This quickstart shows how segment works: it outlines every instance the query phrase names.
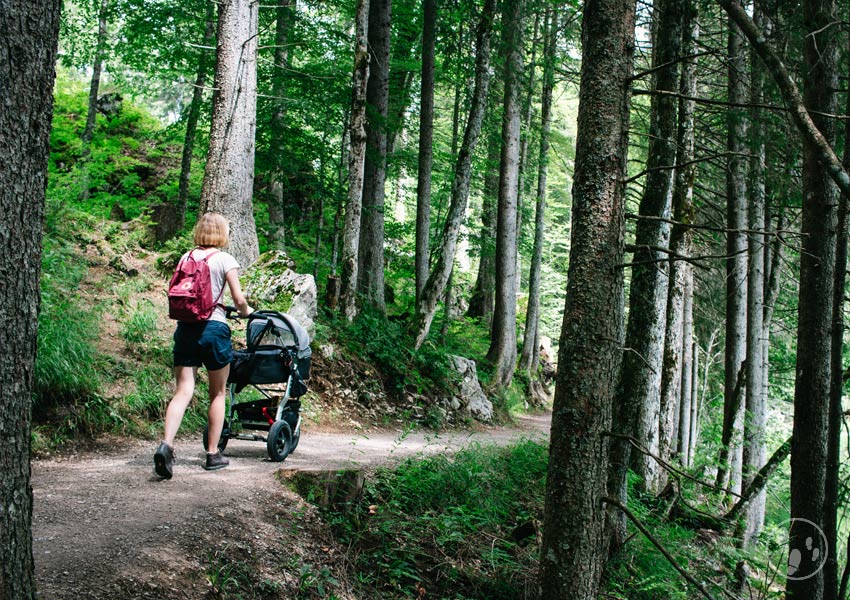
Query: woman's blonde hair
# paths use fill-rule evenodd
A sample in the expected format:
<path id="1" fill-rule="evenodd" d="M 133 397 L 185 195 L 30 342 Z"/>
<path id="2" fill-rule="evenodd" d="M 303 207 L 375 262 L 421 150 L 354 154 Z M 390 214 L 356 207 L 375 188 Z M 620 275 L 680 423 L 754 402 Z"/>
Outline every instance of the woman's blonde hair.
<path id="1" fill-rule="evenodd" d="M 227 220 L 223 215 L 216 213 L 205 213 L 198 221 L 194 230 L 194 243 L 199 246 L 222 248 L 221 247 L 227 246 L 229 239 L 229 228 Z"/>

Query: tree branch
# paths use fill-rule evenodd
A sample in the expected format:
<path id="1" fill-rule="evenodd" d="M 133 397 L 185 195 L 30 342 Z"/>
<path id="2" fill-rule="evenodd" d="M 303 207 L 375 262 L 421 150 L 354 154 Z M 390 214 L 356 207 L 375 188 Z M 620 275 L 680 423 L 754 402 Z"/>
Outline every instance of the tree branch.
<path id="1" fill-rule="evenodd" d="M 764 466 L 760 469 L 758 473 L 750 484 L 742 493 L 740 497 L 733 507 L 722 517 L 724 521 L 730 522 L 734 522 L 749 503 L 765 486 L 769 478 L 789 455 L 791 450 L 791 443 L 792 439 L 790 436 L 774 453 Z"/>
<path id="2" fill-rule="evenodd" d="M 674 569 L 678 572 L 706 598 L 709 600 L 714 600 L 713 596 L 691 575 L 683 568 L 681 567 L 675 559 L 648 530 L 627 507 L 617 500 L 607 497 L 603 497 L 602 501 L 607 504 L 617 508 L 624 513 L 627 517 L 641 532 L 661 553 L 668 561 Z"/>
<path id="3" fill-rule="evenodd" d="M 800 132 L 818 151 L 820 160 L 838 187 L 845 193 L 850 195 L 850 177 L 826 139 L 816 126 L 806 108 L 800 92 L 780 57 L 768 43 L 765 37 L 737 0 L 718 0 L 719 3 L 740 28 L 771 74 L 777 84 L 785 102 L 789 107 L 792 118 Z"/>
<path id="4" fill-rule="evenodd" d="M 611 432 L 605 432 L 601 435 L 626 440 L 638 451 L 652 458 L 659 463 L 660 466 L 669 472 L 679 477 L 684 478 L 714 491 L 721 492 L 740 497 L 741 496 L 730 489 L 726 489 L 711 483 L 701 480 L 669 463 L 657 455 L 643 447 L 639 443 L 633 436 Z"/>

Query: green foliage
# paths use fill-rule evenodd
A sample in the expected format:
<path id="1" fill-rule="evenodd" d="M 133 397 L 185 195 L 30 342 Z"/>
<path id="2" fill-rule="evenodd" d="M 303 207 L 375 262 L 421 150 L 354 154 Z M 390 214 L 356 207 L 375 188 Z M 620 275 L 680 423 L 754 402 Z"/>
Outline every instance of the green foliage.
<path id="1" fill-rule="evenodd" d="M 98 115 L 91 147 L 91 155 L 85 168 L 88 175 L 89 197 L 85 205 L 81 205 L 83 178 L 80 162 L 81 138 L 86 119 L 88 92 L 83 81 L 75 78 L 67 71 L 59 70 L 54 95 L 54 114 L 51 132 L 48 188 L 47 197 L 60 203 L 78 207 L 88 214 L 104 218 L 109 216 L 115 204 L 119 205 L 130 219 L 137 217 L 157 203 L 173 201 L 176 196 L 176 188 L 164 182 L 176 179 L 174 173 L 179 167 L 179 132 L 162 126 L 147 110 L 125 99 L 118 114 L 110 118 Z"/>
<path id="2" fill-rule="evenodd" d="M 51 203 L 47 207 L 46 228 L 42 258 L 41 293 L 41 306 L 39 316 L 38 349 L 34 378 L 34 409 L 37 415 L 49 412 L 58 405 L 65 405 L 88 399 L 97 394 L 101 383 L 98 375 L 101 359 L 96 347 L 98 326 L 98 311 L 96 307 L 84 306 L 79 298 L 67 292 L 77 289 L 86 275 L 86 270 L 75 251 L 70 240 L 69 213 Z"/>
<path id="3" fill-rule="evenodd" d="M 209 597 L 218 600 L 262 600 L 280 597 L 280 585 L 267 579 L 259 579 L 257 569 L 249 560 L 252 555 L 250 548 L 242 544 L 230 544 L 226 543 L 207 553 L 204 568 L 204 574 L 211 588 Z"/>
<path id="4" fill-rule="evenodd" d="M 423 345 L 419 351 L 414 350 L 412 340 L 401 322 L 389 320 L 378 312 L 365 308 L 351 324 L 340 318 L 335 319 L 332 326 L 340 340 L 351 354 L 372 362 L 382 375 L 389 392 L 400 393 L 406 390 L 420 393 L 426 391 L 432 395 L 444 390 L 452 383 L 451 372 L 446 353 L 430 344 Z"/>
<path id="5" fill-rule="evenodd" d="M 366 484 L 362 499 L 346 508 L 328 511 L 327 516 L 342 543 L 350 546 L 358 583 L 372 598 L 399 598 L 416 597 L 419 584 L 433 597 L 506 599 L 519 597 L 535 578 L 536 543 L 527 548 L 510 541 L 511 533 L 517 526 L 541 517 L 546 475 L 547 447 L 536 442 L 524 441 L 510 447 L 473 446 L 451 456 L 441 454 L 408 460 L 393 470 L 381 469 Z"/>

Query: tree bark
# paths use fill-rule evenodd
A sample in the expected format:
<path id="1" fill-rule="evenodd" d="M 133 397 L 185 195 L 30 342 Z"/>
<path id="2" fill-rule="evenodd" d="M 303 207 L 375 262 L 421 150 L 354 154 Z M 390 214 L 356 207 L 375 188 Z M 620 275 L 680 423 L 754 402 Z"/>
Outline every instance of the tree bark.
<path id="1" fill-rule="evenodd" d="M 222 0 L 219 4 L 215 81 L 215 88 L 208 154 L 201 196 L 201 213 L 216 212 L 225 216 L 230 222 L 230 240 L 229 251 L 244 269 L 249 266 L 258 258 L 259 249 L 252 202 L 253 194 L 255 135 L 256 124 L 258 4 L 250 0 Z"/>
<path id="2" fill-rule="evenodd" d="M 271 248 L 285 250 L 285 175 L 280 155 L 280 148 L 284 145 L 286 109 L 284 98 L 286 89 L 285 74 L 288 64 L 288 40 L 295 0 L 281 0 L 276 7 L 275 24 L 274 72 L 272 82 L 273 105 L 271 123 L 271 138 L 272 168 L 269 185 L 269 243 Z"/>
<path id="3" fill-rule="evenodd" d="M 540 11 L 534 11 L 534 21 L 530 46 L 529 67 L 527 71 L 525 99 L 521 109 L 523 113 L 521 117 L 520 138 L 519 163 L 517 178 L 517 222 L 516 226 L 517 234 L 517 288 L 521 289 L 521 254 L 519 250 L 519 242 L 522 238 L 523 204 L 526 188 L 525 178 L 528 161 L 528 152 L 532 135 L 531 129 L 534 112 L 533 94 L 534 96 L 540 19 Z"/>
<path id="4" fill-rule="evenodd" d="M 36 355 L 42 234 L 55 70 L 61 1 L 9 0 L 0 12 L 0 71 L 0 126 L 3 142 L 0 146 L 0 246 L 4 267 L 0 272 L 0 341 L 9 356 L 0 366 L 0 536 L 0 598 L 35 600 L 36 596 L 31 530 L 33 501 L 30 464 L 32 383 Z"/>
<path id="5" fill-rule="evenodd" d="M 349 139 L 350 143 L 348 181 L 348 196 L 346 205 L 342 252 L 340 306 L 342 312 L 349 321 L 357 315 L 357 287 L 359 266 L 359 247 L 366 147 L 366 92 L 369 75 L 369 67 L 370 57 L 367 43 L 369 0 L 358 0 L 355 17 L 355 58 L 352 79 L 352 105 L 349 121 Z"/>
<path id="6" fill-rule="evenodd" d="M 743 486 L 748 486 L 766 461 L 765 435 L 767 404 L 764 373 L 766 366 L 764 323 L 764 277 L 766 236 L 760 232 L 766 228 L 765 209 L 765 176 L 766 164 L 765 129 L 760 109 L 753 107 L 751 111 L 751 137 L 753 149 L 750 160 L 750 199 L 748 209 L 748 248 L 746 346 L 747 377 L 746 406 L 742 462 Z M 763 526 L 765 513 L 766 494 L 763 489 L 747 506 L 743 538 L 744 546 L 751 546 L 758 537 Z M 755 106 L 763 101 L 764 76 L 755 52 L 751 50 L 751 101 Z M 763 17 L 760 7 L 756 6 L 754 12 L 756 23 L 763 28 L 767 21 Z"/>
<path id="7" fill-rule="evenodd" d="M 416 348 L 420 348 L 429 332 L 438 301 L 445 289 L 452 272 L 457 240 L 466 211 L 472 173 L 472 158 L 479 136 L 486 109 L 489 85 L 490 33 L 495 5 L 495 0 L 485 0 L 477 32 L 476 49 L 475 84 L 472 98 L 472 102 L 465 129 L 463 141 L 457 158 L 452 185 L 451 200 L 444 227 L 439 251 L 436 256 L 434 266 L 430 273 L 417 302 L 413 328 Z"/>
<path id="8" fill-rule="evenodd" d="M 419 140 L 415 258 L 415 269 L 416 301 L 418 305 L 429 271 L 430 215 L 431 173 L 433 158 L 434 81 L 435 49 L 436 32 L 437 0 L 423 0 L 423 30 Z"/>
<path id="9" fill-rule="evenodd" d="M 371 70 L 367 85 L 366 98 L 368 120 L 359 251 L 358 291 L 363 301 L 381 313 L 385 313 L 384 286 L 384 215 L 387 139 L 387 117 L 389 93 L 390 26 L 392 11 L 392 0 L 370 0 L 368 34 Z"/>
<path id="10" fill-rule="evenodd" d="M 98 15 L 98 30 L 92 74 L 88 99 L 88 106 L 86 124 L 82 133 L 80 161 L 82 166 L 81 183 L 81 200 L 84 202 L 88 200 L 90 192 L 89 185 L 89 167 L 88 163 L 91 152 L 91 147 L 97 115 L 97 104 L 100 82 L 105 54 L 107 30 L 107 11 L 109 7 L 109 0 L 101 0 Z"/>
<path id="11" fill-rule="evenodd" d="M 650 452 L 657 454 L 659 449 L 660 391 L 666 319 L 668 274 L 667 255 L 654 249 L 668 247 L 670 232 L 666 220 L 670 219 L 673 188 L 674 165 L 676 160 L 677 100 L 673 95 L 653 95 L 650 109 L 650 138 L 647 159 L 647 176 L 639 210 L 640 215 L 656 218 L 638 220 L 636 229 L 634 262 L 629 293 L 629 316 L 619 394 L 615 406 L 615 431 L 633 436 L 642 441 Z M 679 88 L 679 62 L 682 40 L 683 8 L 679 0 L 660 0 L 655 4 L 656 32 L 653 48 L 653 66 L 670 65 L 656 71 L 652 89 L 676 93 Z M 659 482 L 659 471 L 656 461 L 642 454 L 632 454 L 628 443 L 619 440 L 614 442 L 614 480 L 610 493 L 626 504 L 626 470 L 630 461 L 640 480 L 639 485 L 646 490 L 655 490 Z M 615 532 L 616 546 L 625 527 L 625 516 L 619 515 L 620 525 Z"/>
<path id="12" fill-rule="evenodd" d="M 659 453 L 662 458 L 669 461 L 677 448 L 682 462 L 686 464 L 690 430 L 690 399 L 685 380 L 689 378 L 690 363 L 686 356 L 691 354 L 692 322 L 686 323 L 686 303 L 692 302 L 693 266 L 685 260 L 671 261 L 669 269 L 669 282 L 666 313 L 667 317 L 661 378 L 659 435 Z M 679 85 L 678 120 L 675 164 L 684 166 L 676 169 L 674 173 L 672 200 L 673 220 L 678 223 L 673 226 L 670 238 L 670 249 L 680 256 L 686 257 L 691 255 L 692 230 L 689 226 L 694 220 L 693 185 L 696 169 L 694 158 L 694 117 L 695 103 L 687 98 L 695 96 L 696 86 L 696 58 L 691 58 L 682 62 Z M 680 56 L 692 56 L 699 33 L 693 2 L 685 2 L 683 8 Z"/>
<path id="13" fill-rule="evenodd" d="M 582 28 L 582 64 L 574 178 L 571 244 L 565 310 L 559 348 L 559 365 L 553 412 L 540 567 L 540 598 L 596 599 L 606 555 L 605 510 L 600 501 L 605 494 L 609 454 L 607 437 L 602 435 L 611 429 L 613 404 L 622 357 L 624 309 L 622 260 L 624 249 L 624 184 L 628 146 L 630 84 L 634 46 L 635 3 L 630 0 L 587 0 L 584 5 Z"/>
<path id="14" fill-rule="evenodd" d="M 727 488 L 740 493 L 743 453 L 741 434 L 743 430 L 745 405 L 736 403 L 737 376 L 746 357 L 747 302 L 747 238 L 744 232 L 747 225 L 747 165 L 746 161 L 748 116 L 742 108 L 730 107 L 727 111 L 727 149 L 729 153 L 726 182 L 727 206 L 727 235 L 726 286 L 726 329 L 724 363 L 724 411 L 720 465 L 717 478 L 718 487 Z M 747 102 L 746 85 L 746 55 L 743 36 L 737 24 L 730 18 L 728 40 L 728 98 L 730 103 L 741 105 Z"/>
<path id="15" fill-rule="evenodd" d="M 488 131 L 488 137 L 487 158 L 483 189 L 482 226 L 480 233 L 479 254 L 479 265 L 475 285 L 470 299 L 467 316 L 480 319 L 488 328 L 491 326 L 494 306 L 495 280 L 495 248 L 494 241 L 496 234 L 496 200 L 498 193 L 498 169 L 500 149 L 500 139 Z"/>
<path id="16" fill-rule="evenodd" d="M 817 146 L 806 138 L 803 145 L 803 178 L 802 248 L 801 253 L 793 435 L 791 457 L 791 518 L 808 520 L 823 528 L 825 524 L 825 490 L 827 474 L 831 375 L 831 349 L 838 195 Z M 803 2 L 804 44 L 804 102 L 808 110 L 834 114 L 836 108 L 835 91 L 838 87 L 836 46 L 810 33 L 820 31 L 836 21 L 835 0 L 808 0 Z M 820 600 L 824 595 L 824 575 L 821 571 L 806 579 L 789 579 L 786 588 L 788 600 Z M 814 114 L 812 120 L 828 145 L 835 142 L 834 120 Z M 790 548 L 803 548 L 805 539 L 797 539 L 805 533 L 791 529 Z M 817 539 L 815 543 L 822 553 L 826 552 Z"/>
<path id="17" fill-rule="evenodd" d="M 176 226 L 176 231 L 182 230 L 185 224 L 188 201 L 190 177 L 197 126 L 199 119 L 209 67 L 209 48 L 215 44 L 215 3 L 211 0 L 207 0 L 206 5 L 205 26 L 202 44 L 204 48 L 199 49 L 200 53 L 192 96 L 186 121 L 186 130 L 182 152 L 181 167 L 178 188 L 178 202 Z"/>
<path id="18" fill-rule="evenodd" d="M 542 262 L 546 201 L 546 186 L 548 171 L 549 136 L 551 127 L 551 111 L 554 82 L 554 55 L 556 43 L 557 19 L 552 13 L 551 9 L 547 9 L 544 25 L 545 31 L 543 81 L 541 109 L 540 143 L 538 169 L 537 194 L 535 211 L 535 233 L 529 278 L 529 293 L 522 350 L 520 360 L 520 368 L 531 373 L 535 365 L 533 360 L 537 355 L 537 346 L 540 306 L 540 278 Z"/>
<path id="19" fill-rule="evenodd" d="M 670 432 L 671 439 L 677 443 L 676 450 L 681 464 L 687 467 L 690 466 L 690 455 L 692 427 L 691 426 L 693 408 L 692 403 L 692 389 L 693 383 L 692 374 L 694 322 L 693 318 L 694 286 L 693 268 L 686 273 L 684 285 L 681 347 L 681 383 L 678 393 L 678 432 Z M 671 447 L 671 457 L 673 452 Z"/>
<path id="20" fill-rule="evenodd" d="M 505 0 L 502 21 L 503 28 L 502 51 L 504 58 L 504 97 L 502 121 L 502 149 L 501 153 L 496 236 L 496 252 L 495 269 L 496 283 L 494 312 L 490 335 L 490 346 L 486 358 L 494 367 L 494 384 L 506 387 L 510 384 L 516 365 L 517 352 L 516 345 L 517 241 L 517 188 L 519 167 L 520 123 L 520 105 L 519 98 L 523 65 L 523 26 L 524 0 Z"/>
<path id="21" fill-rule="evenodd" d="M 831 353 L 831 368 L 829 426 L 829 434 L 827 452 L 827 475 L 825 491 L 825 520 L 824 527 L 827 539 L 829 553 L 824 569 L 825 600 L 835 600 L 839 591 L 838 536 L 839 532 L 840 474 L 841 459 L 840 455 L 841 433 L 843 422 L 843 394 L 844 388 L 843 365 L 843 346 L 845 330 L 845 300 L 848 245 L 848 205 L 850 194 L 842 193 L 838 210 L 835 258 L 835 277 L 833 293 L 833 303 Z M 845 169 L 850 168 L 850 121 L 845 121 L 844 134 L 843 163 Z M 845 114 L 850 114 L 850 94 L 848 92 L 845 107 Z"/>
<path id="22" fill-rule="evenodd" d="M 693 464 L 696 448 L 699 442 L 699 421 L 701 409 L 700 404 L 699 385 L 699 345 L 695 340 L 692 344 L 691 355 L 691 400 L 690 404 L 691 408 L 689 445 L 685 460 L 685 464 L 689 466 Z"/>

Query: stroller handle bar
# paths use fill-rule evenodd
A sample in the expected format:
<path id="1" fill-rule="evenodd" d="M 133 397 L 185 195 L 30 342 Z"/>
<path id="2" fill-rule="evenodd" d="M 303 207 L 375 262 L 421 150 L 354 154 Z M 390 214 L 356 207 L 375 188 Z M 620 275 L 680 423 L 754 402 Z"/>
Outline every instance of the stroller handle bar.
<path id="1" fill-rule="evenodd" d="M 230 305 L 223 306 L 225 311 L 227 319 L 232 320 L 236 320 L 247 319 L 247 316 L 241 316 L 238 311 L 237 307 Z"/>

